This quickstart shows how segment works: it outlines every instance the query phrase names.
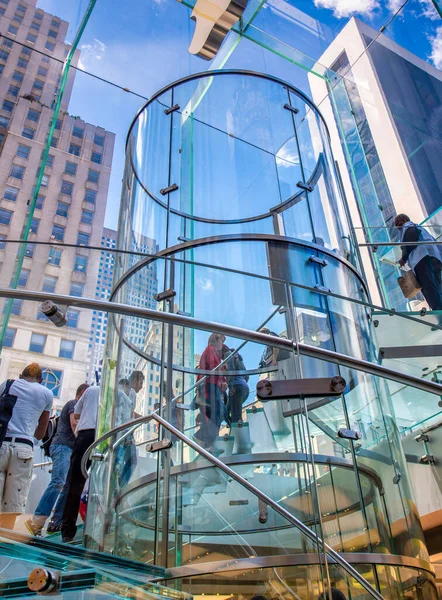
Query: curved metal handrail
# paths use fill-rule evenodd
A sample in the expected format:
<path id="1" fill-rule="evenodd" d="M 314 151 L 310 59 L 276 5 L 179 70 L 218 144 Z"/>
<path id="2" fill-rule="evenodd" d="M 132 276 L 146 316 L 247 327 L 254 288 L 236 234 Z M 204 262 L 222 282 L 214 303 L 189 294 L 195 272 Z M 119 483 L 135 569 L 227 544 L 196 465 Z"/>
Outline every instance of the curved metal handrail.
<path id="1" fill-rule="evenodd" d="M 434 382 L 429 381 L 367 361 L 322 348 L 255 331 L 242 328 L 194 318 L 182 315 L 107 301 L 59 294 L 51 294 L 51 300 L 55 303 L 66 304 L 77 307 L 143 318 L 215 333 L 221 333 L 232 337 L 255 342 L 264 346 L 270 345 L 274 347 L 294 351 L 302 355 L 361 371 L 368 374 L 398 382 L 438 396 L 442 396 L 442 385 Z M 48 299 L 47 292 L 43 292 L 20 289 L 0 288 L 0 297 L 11 298 L 43 302 Z"/>
<path id="2" fill-rule="evenodd" d="M 310 541 L 322 548 L 325 554 L 330 557 L 363 587 L 371 596 L 377 600 L 384 600 L 382 595 L 355 569 L 337 552 L 322 540 L 322 539 L 288 511 L 282 507 L 271 498 L 259 490 L 247 480 L 233 470 L 205 449 L 189 438 L 157 414 L 151 414 L 129 422 L 132 426 L 136 421 L 139 423 L 146 421 L 154 420 L 168 431 L 201 455 L 235 481 L 267 505 L 273 508 L 273 510 L 285 518 L 304 534 Z M 86 451 L 82 459 L 81 468 L 86 477 L 85 466 L 94 447 L 110 436 L 121 430 L 122 425 L 108 432 L 96 440 Z"/>

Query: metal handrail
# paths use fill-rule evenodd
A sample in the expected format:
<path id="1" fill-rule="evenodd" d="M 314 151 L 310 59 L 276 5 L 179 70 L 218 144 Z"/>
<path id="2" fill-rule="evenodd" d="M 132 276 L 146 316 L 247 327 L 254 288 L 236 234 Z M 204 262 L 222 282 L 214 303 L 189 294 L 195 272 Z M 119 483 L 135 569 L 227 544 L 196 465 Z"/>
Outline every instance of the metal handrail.
<path id="1" fill-rule="evenodd" d="M 88 448 L 83 456 L 81 464 L 83 475 L 88 476 L 85 467 L 93 448 L 109 437 L 114 435 L 123 428 L 128 426 L 132 428 L 135 424 L 139 424 L 153 420 L 157 421 L 161 426 L 197 452 L 215 466 L 222 470 L 227 476 L 234 480 L 267 505 L 272 507 L 275 511 L 291 523 L 297 528 L 312 542 L 323 548 L 324 553 L 330 557 L 338 564 L 366 590 L 371 596 L 377 600 L 384 600 L 382 595 L 355 569 L 337 552 L 327 544 L 315 533 L 288 511 L 282 507 L 266 494 L 261 491 L 236 472 L 173 426 L 167 421 L 157 414 L 151 414 L 131 421 L 124 426 L 116 427 L 99 438 Z"/>
<path id="2" fill-rule="evenodd" d="M 251 330 L 235 326 L 197 319 L 193 317 L 160 311 L 148 308 L 136 307 L 125 304 L 95 299 L 67 295 L 51 294 L 51 300 L 55 303 L 126 315 L 164 322 L 173 325 L 178 325 L 208 332 L 219 333 L 236 338 L 252 341 L 262 345 L 290 350 L 302 355 L 354 369 L 379 377 L 388 379 L 442 397 L 442 385 L 391 369 L 381 365 L 322 348 Z M 0 297 L 11 298 L 44 302 L 47 298 L 47 292 L 43 292 L 19 289 L 0 288 Z"/>

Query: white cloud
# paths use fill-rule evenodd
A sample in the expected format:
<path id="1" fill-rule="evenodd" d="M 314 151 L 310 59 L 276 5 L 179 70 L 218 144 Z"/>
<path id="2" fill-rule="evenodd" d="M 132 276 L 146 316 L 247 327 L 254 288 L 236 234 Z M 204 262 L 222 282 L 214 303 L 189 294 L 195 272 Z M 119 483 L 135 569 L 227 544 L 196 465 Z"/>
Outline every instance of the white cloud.
<path id="1" fill-rule="evenodd" d="M 371 17 L 375 11 L 375 10 L 379 8 L 379 0 L 314 0 L 315 6 L 319 8 L 325 8 L 333 11 L 334 15 L 338 18 L 347 17 L 357 14 Z"/>
<path id="2" fill-rule="evenodd" d="M 81 52 L 78 66 L 83 69 L 87 69 L 91 62 L 97 60 L 101 60 L 106 50 L 106 45 L 98 39 L 94 38 L 93 43 L 83 44 L 78 47 Z"/>
<path id="3" fill-rule="evenodd" d="M 437 68 L 442 70 L 442 26 L 439 26 L 436 30 L 436 34 L 430 38 L 431 48 L 431 53 L 429 57 L 431 61 Z"/>
<path id="4" fill-rule="evenodd" d="M 422 10 L 422 16 L 423 16 L 432 20 L 437 20 L 440 18 L 434 5 L 432 0 L 419 0 Z"/>
<path id="5" fill-rule="evenodd" d="M 388 10 L 393 13 L 394 13 L 403 5 L 405 0 L 388 0 L 387 5 Z"/>

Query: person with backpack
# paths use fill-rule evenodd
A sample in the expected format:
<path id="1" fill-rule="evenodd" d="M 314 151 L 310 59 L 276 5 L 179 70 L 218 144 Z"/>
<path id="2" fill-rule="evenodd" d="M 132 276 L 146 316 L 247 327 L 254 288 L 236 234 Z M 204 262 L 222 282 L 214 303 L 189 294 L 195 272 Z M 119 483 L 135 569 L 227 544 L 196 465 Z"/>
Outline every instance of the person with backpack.
<path id="1" fill-rule="evenodd" d="M 230 425 L 234 423 L 237 423 L 242 420 L 242 407 L 249 395 L 249 388 L 248 384 L 249 376 L 239 374 L 232 376 L 228 376 L 227 381 L 229 388 L 227 404 L 227 408 Z M 243 360 L 241 355 L 233 349 L 226 349 L 231 356 L 227 361 L 228 371 L 242 371 L 246 370 Z"/>
<path id="2" fill-rule="evenodd" d="M 56 428 L 52 436 L 44 445 L 49 446 L 49 455 L 52 460 L 51 480 L 41 498 L 33 516 L 24 522 L 27 528 L 34 536 L 41 535 L 42 530 L 55 504 L 56 504 L 53 516 L 47 528 L 47 533 L 55 533 L 61 530 L 61 523 L 67 492 L 66 480 L 69 468 L 71 455 L 75 440 L 75 432 L 77 423 L 74 418 L 74 408 L 77 402 L 89 385 L 85 383 L 77 387 L 75 399 L 66 402 L 56 423 Z"/>
<path id="3" fill-rule="evenodd" d="M 1 416 L 0 441 L 0 527 L 14 529 L 16 517 L 24 512 L 33 472 L 33 458 L 34 438 L 42 439 L 47 428 L 53 403 L 53 395 L 51 391 L 42 385 L 42 368 L 36 363 L 32 363 L 23 370 L 19 380 L 7 380 L 0 387 L 0 412 Z"/>
<path id="4" fill-rule="evenodd" d="M 398 262 L 399 266 L 404 266 L 407 261 L 422 288 L 422 293 L 425 299 L 432 310 L 442 310 L 442 250 L 439 244 L 416 244 L 416 245 L 401 246 L 402 256 Z M 401 236 L 401 242 L 417 242 L 436 241 L 434 237 L 423 228 L 413 223 L 407 215 L 400 214 L 395 217 L 394 225 L 400 230 Z"/>

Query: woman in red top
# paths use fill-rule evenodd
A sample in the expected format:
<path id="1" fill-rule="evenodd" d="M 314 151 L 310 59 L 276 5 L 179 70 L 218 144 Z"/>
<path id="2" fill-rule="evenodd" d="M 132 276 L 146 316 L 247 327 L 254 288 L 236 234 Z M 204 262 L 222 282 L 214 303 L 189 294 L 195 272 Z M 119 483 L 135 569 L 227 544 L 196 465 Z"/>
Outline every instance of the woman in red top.
<path id="1" fill-rule="evenodd" d="M 226 379 L 223 375 L 208 375 L 200 392 L 200 397 L 201 425 L 199 430 L 195 435 L 196 440 L 206 448 L 211 446 L 218 435 L 221 424 L 225 417 L 225 407 L 222 397 L 222 392 L 226 391 L 227 387 Z M 202 354 L 200 359 L 199 368 L 203 370 L 217 371 L 217 368 L 221 361 L 222 349 L 225 338 L 222 334 L 212 333 L 209 338 L 208 345 Z M 199 375 L 198 380 L 202 379 L 205 376 Z"/>

